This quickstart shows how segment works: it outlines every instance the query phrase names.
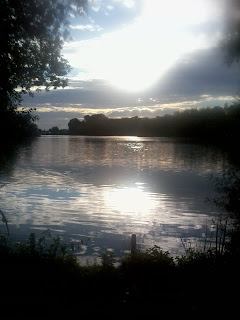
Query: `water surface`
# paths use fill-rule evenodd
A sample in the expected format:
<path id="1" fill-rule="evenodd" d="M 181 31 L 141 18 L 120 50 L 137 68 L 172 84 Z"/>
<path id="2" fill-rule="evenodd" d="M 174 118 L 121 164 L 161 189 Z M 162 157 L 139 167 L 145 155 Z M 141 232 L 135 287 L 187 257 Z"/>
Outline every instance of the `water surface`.
<path id="1" fill-rule="evenodd" d="M 17 150 L 16 159 L 0 170 L 0 183 L 5 185 L 0 190 L 1 208 L 8 220 L 9 228 L 12 234 L 27 235 L 31 232 L 39 233 L 49 228 L 54 235 L 58 235 L 67 241 L 73 241 L 76 245 L 76 254 L 85 259 L 97 259 L 102 252 L 113 251 L 117 257 L 130 250 L 129 239 L 132 233 L 136 233 L 138 247 L 145 248 L 156 245 L 176 256 L 184 252 L 183 242 L 187 239 L 203 238 L 212 231 L 210 227 L 211 221 L 219 212 L 205 200 L 214 196 L 214 187 L 209 175 L 219 176 L 231 166 L 228 154 L 214 147 L 191 143 L 189 141 L 163 138 L 124 137 L 48 136 L 43 136 Z M 4 231 L 5 225 L 0 223 L 0 232 Z"/>

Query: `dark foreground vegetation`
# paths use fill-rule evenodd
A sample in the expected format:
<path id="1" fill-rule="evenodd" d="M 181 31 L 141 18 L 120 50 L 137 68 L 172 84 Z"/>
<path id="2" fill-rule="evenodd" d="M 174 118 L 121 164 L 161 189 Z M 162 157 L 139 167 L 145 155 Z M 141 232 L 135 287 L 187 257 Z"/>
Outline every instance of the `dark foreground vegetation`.
<path id="1" fill-rule="evenodd" d="M 5 152 L 5 150 L 13 145 L 19 144 L 27 139 L 38 136 L 40 136 L 40 131 L 37 126 L 35 122 L 38 118 L 38 116 L 34 114 L 35 110 L 33 109 L 29 109 L 27 110 L 23 109 L 20 111 L 13 110 L 3 111 L 0 108 L 0 140 L 1 152 Z"/>
<path id="2" fill-rule="evenodd" d="M 45 232 L 41 238 L 34 242 L 30 239 L 28 244 L 22 244 L 11 241 L 11 237 L 6 229 L 6 234 L 1 236 L 0 251 L 1 302 L 9 311 L 26 314 L 31 306 L 37 306 L 35 311 L 38 316 L 51 312 L 55 315 L 71 314 L 100 315 L 108 315 L 113 318 L 133 316 L 138 317 L 160 316 L 168 314 L 170 316 L 205 316 L 232 315 L 238 310 L 240 275 L 240 216 L 239 205 L 240 179 L 238 174 L 230 172 L 216 180 L 216 187 L 219 192 L 219 197 L 212 200 L 227 213 L 216 221 L 216 235 L 213 242 L 206 241 L 205 245 L 202 249 L 188 248 L 185 254 L 174 258 L 168 253 L 155 246 L 144 251 L 137 249 L 122 257 L 117 264 L 113 255 L 107 252 L 101 256 L 102 264 L 83 265 L 77 259 L 73 252 L 69 251 L 71 246 L 63 242 L 57 237 L 51 237 L 51 233 Z M 2 220 L 7 229 L 7 221 L 1 210 Z"/>

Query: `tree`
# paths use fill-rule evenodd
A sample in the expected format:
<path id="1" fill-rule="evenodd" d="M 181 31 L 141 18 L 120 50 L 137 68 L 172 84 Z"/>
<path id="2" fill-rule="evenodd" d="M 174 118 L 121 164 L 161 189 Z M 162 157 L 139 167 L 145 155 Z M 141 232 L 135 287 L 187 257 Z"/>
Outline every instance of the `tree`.
<path id="1" fill-rule="evenodd" d="M 223 174 L 224 175 L 220 178 L 215 178 L 215 186 L 217 193 L 218 191 L 219 196 L 214 199 L 214 204 L 215 202 L 216 206 L 222 209 L 229 214 L 232 219 L 233 219 L 235 224 L 237 224 L 240 228 L 240 172 L 238 171 L 237 171 L 230 170 Z"/>
<path id="2" fill-rule="evenodd" d="M 228 244 L 228 248 L 232 254 L 236 255 L 239 262 L 240 248 L 240 170 L 230 170 L 224 173 L 222 177 L 214 179 L 216 191 L 218 192 L 218 196 L 213 199 L 213 201 L 217 207 L 221 209 L 225 213 L 227 214 L 225 222 L 225 226 L 226 226 L 230 217 L 230 223 L 231 227 L 230 227 L 228 232 L 228 236 L 230 236 L 230 243 Z M 219 229 L 223 226 L 222 222 Z"/>
<path id="3" fill-rule="evenodd" d="M 229 0 L 225 2 L 224 10 L 225 22 L 225 34 L 222 45 L 225 53 L 225 59 L 227 64 L 230 65 L 234 62 L 239 62 L 240 58 L 240 0 Z"/>
<path id="4" fill-rule="evenodd" d="M 94 114 L 91 116 L 88 115 L 84 116 L 84 121 L 87 122 L 97 122 L 105 120 L 108 120 L 108 117 L 106 115 L 102 114 Z"/>
<path id="5" fill-rule="evenodd" d="M 21 94 L 27 93 L 32 94 L 31 89 L 34 87 L 39 90 L 43 87 L 47 90 L 51 87 L 56 88 L 66 86 L 67 82 L 65 77 L 70 70 L 69 63 L 61 56 L 61 50 L 64 42 L 69 36 L 68 30 L 70 13 L 75 15 L 79 14 L 83 14 L 87 4 L 87 0 L 0 0 L 0 68 L 1 72 L 0 83 L 0 111 L 14 110 L 21 102 Z"/>
<path id="6" fill-rule="evenodd" d="M 81 121 L 76 118 L 74 118 L 70 120 L 68 124 L 69 130 L 69 132 L 70 136 L 71 134 L 73 135 L 78 134 L 79 130 L 79 129 L 81 126 Z"/>
<path id="7" fill-rule="evenodd" d="M 68 31 L 70 14 L 74 15 L 83 14 L 87 6 L 88 0 L 0 0 L 0 69 L 1 73 L 0 78 L 0 138 L 1 146 L 8 145 L 9 142 L 15 142 L 27 136 L 31 136 L 39 134 L 37 127 L 34 122 L 37 118 L 32 115 L 33 109 L 29 112 L 23 110 L 19 112 L 16 108 L 21 105 L 22 98 L 22 94 L 28 94 L 33 95 L 33 88 L 38 91 L 44 88 L 48 90 L 51 88 L 65 87 L 67 84 L 66 76 L 71 68 L 67 61 L 61 54 L 61 50 L 65 41 L 70 37 Z"/>
<path id="8" fill-rule="evenodd" d="M 56 126 L 52 127 L 50 130 L 49 128 L 49 133 L 52 135 L 58 135 L 59 134 L 59 130 L 58 126 Z"/>

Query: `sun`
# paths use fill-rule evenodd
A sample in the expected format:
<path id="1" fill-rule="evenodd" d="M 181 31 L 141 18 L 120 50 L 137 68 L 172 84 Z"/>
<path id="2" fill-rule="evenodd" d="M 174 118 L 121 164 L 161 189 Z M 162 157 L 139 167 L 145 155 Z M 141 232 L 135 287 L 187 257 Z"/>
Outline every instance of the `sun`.
<path id="1" fill-rule="evenodd" d="M 88 70 L 89 78 L 99 78 L 108 81 L 112 86 L 125 91 L 141 91 L 147 89 L 161 77 L 175 60 L 175 53 L 166 51 L 167 47 L 163 47 L 156 41 L 156 37 L 151 30 L 149 30 L 142 24 L 136 23 L 117 32 L 106 34 L 100 38 L 91 41 L 91 43 L 81 43 L 79 51 L 83 58 L 78 57 L 77 60 L 81 62 L 81 67 Z M 77 64 L 76 61 L 71 64 Z M 91 52 L 89 47 L 91 45 Z"/>
<path id="2" fill-rule="evenodd" d="M 88 75 L 89 79 L 104 79 L 117 88 L 127 91 L 139 91 L 146 90 L 163 77 L 184 53 L 193 51 L 207 46 L 205 37 L 197 37 L 192 30 L 194 30 L 193 25 L 198 26 L 210 19 L 211 11 L 208 6 L 209 0 L 195 1 L 197 0 L 171 0 L 167 1 L 159 0 L 144 0 L 141 15 L 135 18 L 132 23 L 123 27 L 117 31 L 105 33 L 97 38 L 75 42 L 73 48 L 68 48 L 68 54 L 66 56 L 72 66 L 84 69 Z"/>

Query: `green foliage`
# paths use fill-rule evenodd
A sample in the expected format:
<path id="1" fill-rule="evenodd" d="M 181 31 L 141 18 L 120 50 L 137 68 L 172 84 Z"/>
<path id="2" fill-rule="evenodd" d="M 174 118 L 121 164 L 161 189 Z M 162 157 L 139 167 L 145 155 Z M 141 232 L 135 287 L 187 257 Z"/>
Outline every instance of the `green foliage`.
<path id="1" fill-rule="evenodd" d="M 67 37 L 67 29 L 69 22 L 69 14 L 82 14 L 87 2 L 86 0 L 70 0 L 66 1 L 52 0 L 20 0 L 16 1 L 0 0 L 0 37 L 1 41 L 0 54 L 0 67 L 1 71 L 0 86 L 0 108 L 7 110 L 14 108 L 21 102 L 21 93 L 31 93 L 31 88 L 35 87 L 39 89 L 44 86 L 47 90 L 51 87 L 55 88 L 66 85 L 66 79 L 64 78 L 70 70 L 69 63 L 61 56 L 61 51 L 64 41 Z"/>
<path id="2" fill-rule="evenodd" d="M 38 119 L 32 115 L 33 109 L 27 110 L 17 111 L 17 108 L 21 105 L 23 93 L 33 96 L 33 90 L 39 91 L 43 89 L 48 90 L 51 88 L 65 87 L 67 84 L 67 75 L 71 68 L 67 60 L 63 58 L 61 51 L 65 40 L 69 38 L 68 30 L 70 14 L 76 15 L 83 14 L 88 2 L 87 0 L 68 0 L 64 1 L 58 0 L 0 0 L 0 38 L 1 42 L 0 51 L 0 68 L 1 72 L 0 83 L 0 141 L 1 145 L 5 145 L 18 142 L 23 139 L 39 135 L 39 131 L 34 121 Z"/>

